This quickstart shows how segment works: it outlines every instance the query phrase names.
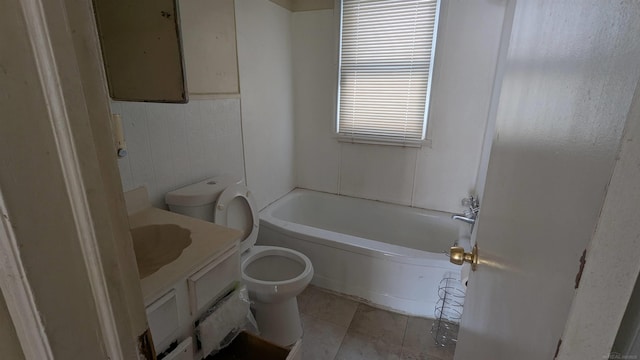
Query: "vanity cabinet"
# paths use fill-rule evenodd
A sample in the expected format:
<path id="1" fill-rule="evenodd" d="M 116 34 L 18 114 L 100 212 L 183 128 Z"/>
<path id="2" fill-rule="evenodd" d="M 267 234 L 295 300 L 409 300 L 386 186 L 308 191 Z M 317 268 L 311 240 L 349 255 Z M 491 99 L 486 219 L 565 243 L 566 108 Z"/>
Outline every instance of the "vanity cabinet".
<path id="1" fill-rule="evenodd" d="M 176 288 L 174 288 L 160 298 L 156 300 L 146 308 L 148 322 L 156 349 L 156 353 L 160 349 L 167 347 L 174 339 L 180 328 L 179 313 L 178 309 Z"/>
<path id="2" fill-rule="evenodd" d="M 191 336 L 177 345 L 177 347 L 165 356 L 164 355 L 163 360 L 194 360 L 193 345 L 193 341 Z"/>
<path id="3" fill-rule="evenodd" d="M 181 344 L 170 354 L 180 355 L 180 360 L 190 352 L 195 354 L 197 350 L 195 339 L 195 322 L 214 304 L 235 285 L 241 280 L 239 247 L 238 242 L 231 247 L 209 260 L 193 271 L 189 273 L 159 297 L 148 302 L 146 308 L 148 321 L 154 343 L 155 350 L 158 354 L 166 350 L 174 341 Z M 191 343 L 191 348 L 186 347 L 186 343 Z M 189 337 L 193 340 L 185 342 Z"/>
<path id="4" fill-rule="evenodd" d="M 191 314 L 199 314 L 206 310 L 230 285 L 229 281 L 233 282 L 241 279 L 238 250 L 230 251 L 218 257 L 187 278 L 189 297 L 189 306 Z"/>

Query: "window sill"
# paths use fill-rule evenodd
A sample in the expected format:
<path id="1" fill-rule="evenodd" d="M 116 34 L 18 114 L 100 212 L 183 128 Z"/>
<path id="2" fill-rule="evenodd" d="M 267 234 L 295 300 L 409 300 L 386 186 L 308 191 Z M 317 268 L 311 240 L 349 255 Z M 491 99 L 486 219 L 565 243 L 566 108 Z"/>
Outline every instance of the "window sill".
<path id="1" fill-rule="evenodd" d="M 336 138 L 338 142 L 344 143 L 359 144 L 378 145 L 399 147 L 412 148 L 432 148 L 432 139 L 427 139 L 416 142 L 406 142 L 386 141 L 382 139 L 372 139 L 360 138 L 344 136 L 337 135 Z"/>

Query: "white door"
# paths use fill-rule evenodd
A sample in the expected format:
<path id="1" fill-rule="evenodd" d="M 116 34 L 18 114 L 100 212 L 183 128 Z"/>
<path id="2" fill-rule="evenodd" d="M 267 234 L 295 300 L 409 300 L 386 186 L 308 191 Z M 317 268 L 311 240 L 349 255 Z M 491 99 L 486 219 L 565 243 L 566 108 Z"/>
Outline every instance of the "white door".
<path id="1" fill-rule="evenodd" d="M 455 360 L 528 360 L 553 359 L 565 326 L 576 288 L 582 256 L 592 237 L 615 162 L 623 128 L 640 74 L 640 6 L 637 1 L 612 1 L 592 0 L 568 1 L 547 0 L 515 2 L 510 40 L 503 63 L 503 80 L 496 114 L 495 130 L 475 239 L 479 248 L 480 264 L 470 278 Z M 594 354 L 593 360 L 602 358 L 602 354 Z"/>

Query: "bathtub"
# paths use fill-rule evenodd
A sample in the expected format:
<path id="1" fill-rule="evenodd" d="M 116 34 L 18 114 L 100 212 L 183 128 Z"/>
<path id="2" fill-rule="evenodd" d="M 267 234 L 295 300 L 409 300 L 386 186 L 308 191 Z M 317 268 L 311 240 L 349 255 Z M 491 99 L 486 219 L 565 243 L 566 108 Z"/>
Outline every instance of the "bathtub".
<path id="1" fill-rule="evenodd" d="M 281 246 L 297 250 L 308 256 L 313 263 L 315 274 L 311 284 L 334 291 L 361 298 L 374 304 L 407 314 L 432 318 L 438 297 L 438 286 L 445 273 L 452 271 L 459 272 L 459 267 L 450 263 L 445 253 L 461 234 L 469 233 L 469 226 L 450 219 L 451 214 L 301 189 L 295 189 L 260 212 L 260 229 L 257 244 Z"/>

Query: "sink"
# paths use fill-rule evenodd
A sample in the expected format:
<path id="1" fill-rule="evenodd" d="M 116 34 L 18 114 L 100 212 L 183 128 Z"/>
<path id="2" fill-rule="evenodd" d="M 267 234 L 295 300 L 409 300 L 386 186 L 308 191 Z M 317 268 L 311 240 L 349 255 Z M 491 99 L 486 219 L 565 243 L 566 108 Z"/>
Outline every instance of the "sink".
<path id="1" fill-rule="evenodd" d="M 182 254 L 183 250 L 191 244 L 191 231 L 174 224 L 163 224 L 161 225 L 151 225 L 143 226 L 131 229 L 135 254 L 139 272 L 140 278 L 144 278 L 152 274 L 158 270 L 163 266 L 175 260 Z"/>

